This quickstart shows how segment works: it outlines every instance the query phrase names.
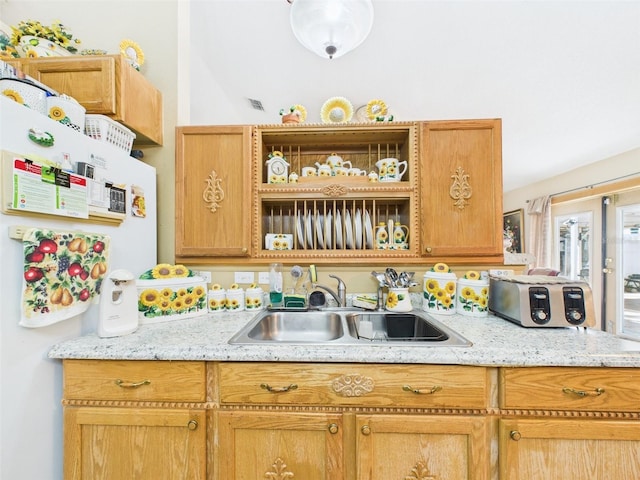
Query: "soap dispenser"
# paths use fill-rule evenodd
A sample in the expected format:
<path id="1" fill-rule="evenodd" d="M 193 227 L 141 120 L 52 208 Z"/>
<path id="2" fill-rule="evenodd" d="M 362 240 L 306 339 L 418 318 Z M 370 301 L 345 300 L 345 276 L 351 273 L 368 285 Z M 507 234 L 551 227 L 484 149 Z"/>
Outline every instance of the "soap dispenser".
<path id="1" fill-rule="evenodd" d="M 132 273 L 123 269 L 117 269 L 108 274 L 103 281 L 100 299 L 98 330 L 98 337 L 112 337 L 130 334 L 138 328 L 138 303 L 136 282 Z"/>

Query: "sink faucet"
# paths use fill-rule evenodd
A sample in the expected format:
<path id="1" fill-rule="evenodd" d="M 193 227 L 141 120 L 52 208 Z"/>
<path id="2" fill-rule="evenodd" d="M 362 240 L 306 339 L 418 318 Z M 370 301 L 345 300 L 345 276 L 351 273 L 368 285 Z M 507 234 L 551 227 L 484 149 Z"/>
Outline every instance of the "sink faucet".
<path id="1" fill-rule="evenodd" d="M 321 289 L 327 292 L 334 298 L 337 303 L 339 307 L 347 307 L 346 296 L 346 286 L 344 282 L 338 277 L 330 274 L 329 277 L 336 279 L 338 282 L 338 288 L 337 292 L 326 286 L 315 283 L 315 281 L 312 282 L 312 287 Z"/>

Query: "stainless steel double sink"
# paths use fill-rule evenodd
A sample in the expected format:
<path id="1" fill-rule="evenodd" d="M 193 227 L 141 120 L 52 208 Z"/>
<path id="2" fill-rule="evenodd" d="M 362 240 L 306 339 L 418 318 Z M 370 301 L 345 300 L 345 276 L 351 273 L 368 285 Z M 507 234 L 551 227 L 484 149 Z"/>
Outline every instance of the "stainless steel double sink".
<path id="1" fill-rule="evenodd" d="M 424 312 L 414 311 L 404 313 L 369 311 L 358 309 L 337 308 L 331 309 L 300 311 L 263 311 L 257 315 L 229 340 L 229 344 L 321 344 L 325 345 L 336 344 L 364 345 L 369 344 L 384 344 L 443 346 L 471 346 L 471 342 Z"/>

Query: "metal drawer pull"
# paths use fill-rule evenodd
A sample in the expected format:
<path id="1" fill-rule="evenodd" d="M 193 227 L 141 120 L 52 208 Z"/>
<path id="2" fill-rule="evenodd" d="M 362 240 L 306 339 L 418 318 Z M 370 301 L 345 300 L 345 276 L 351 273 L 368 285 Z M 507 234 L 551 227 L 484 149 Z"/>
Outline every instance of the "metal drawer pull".
<path id="1" fill-rule="evenodd" d="M 443 389 L 442 388 L 442 387 L 437 385 L 432 387 L 430 390 L 426 390 L 416 389 L 413 388 L 409 385 L 405 385 L 402 387 L 403 391 L 411 392 L 417 394 L 433 394 Z"/>
<path id="2" fill-rule="evenodd" d="M 336 434 L 337 433 L 339 429 L 337 424 L 335 423 L 331 423 L 328 427 L 328 431 L 332 434 Z"/>
<path id="3" fill-rule="evenodd" d="M 509 435 L 511 439 L 515 441 L 519 441 L 521 438 L 521 434 L 519 431 L 515 430 L 513 431 L 511 431 Z"/>
<path id="4" fill-rule="evenodd" d="M 292 390 L 296 390 L 298 388 L 297 384 L 291 384 L 287 386 L 279 388 L 275 388 L 270 386 L 270 385 L 264 383 L 260 385 L 261 388 L 273 393 L 278 393 L 287 392 Z"/>
<path id="5" fill-rule="evenodd" d="M 136 388 L 140 387 L 144 385 L 148 385 L 152 382 L 151 381 L 147 379 L 139 382 L 126 382 L 120 379 L 116 379 L 118 380 L 115 380 L 115 384 L 122 388 Z"/>
<path id="6" fill-rule="evenodd" d="M 572 394 L 576 395 L 580 397 L 593 396 L 597 396 L 595 397 L 602 395 L 606 391 L 602 388 L 596 388 L 593 392 L 589 392 L 582 390 L 578 390 L 571 388 L 567 387 L 563 387 L 562 392 L 566 394 Z"/>
<path id="7" fill-rule="evenodd" d="M 198 422 L 195 420 L 190 420 L 187 424 L 187 428 L 192 431 L 196 430 L 198 427 Z"/>
<path id="8" fill-rule="evenodd" d="M 369 435 L 371 434 L 371 430 L 369 425 L 363 425 L 361 428 L 361 433 L 364 435 Z"/>

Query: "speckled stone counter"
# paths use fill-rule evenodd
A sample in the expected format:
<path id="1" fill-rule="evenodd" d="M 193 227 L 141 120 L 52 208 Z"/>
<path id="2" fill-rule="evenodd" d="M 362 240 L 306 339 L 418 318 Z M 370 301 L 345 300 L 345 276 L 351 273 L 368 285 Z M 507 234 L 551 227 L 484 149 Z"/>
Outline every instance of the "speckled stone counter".
<path id="1" fill-rule="evenodd" d="M 100 338 L 94 333 L 57 344 L 49 352 L 49 358 L 66 359 L 146 360 L 266 361 L 309 362 L 402 363 L 476 365 L 491 366 L 587 366 L 640 367 L 640 342 L 625 340 L 597 330 L 570 328 L 536 329 L 524 328 L 493 316 L 478 318 L 459 315 L 433 317 L 461 334 L 474 344 L 469 347 L 453 347 L 412 344 L 405 346 L 383 344 L 363 345 L 296 345 L 284 344 L 252 345 L 230 345 L 228 340 L 253 317 L 254 313 L 241 312 L 213 314 L 201 317 L 140 326 L 135 333 L 122 337 Z"/>

